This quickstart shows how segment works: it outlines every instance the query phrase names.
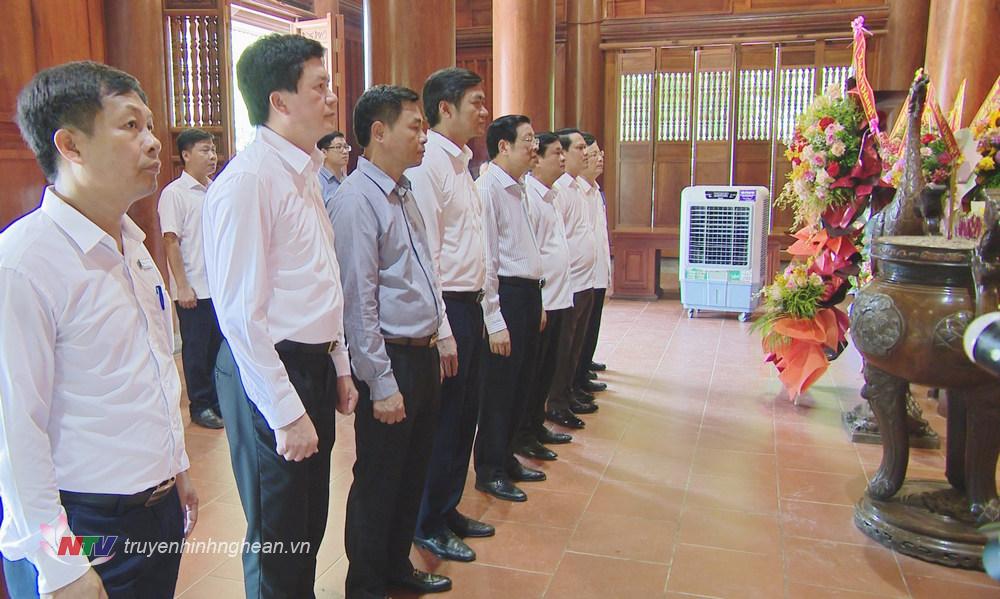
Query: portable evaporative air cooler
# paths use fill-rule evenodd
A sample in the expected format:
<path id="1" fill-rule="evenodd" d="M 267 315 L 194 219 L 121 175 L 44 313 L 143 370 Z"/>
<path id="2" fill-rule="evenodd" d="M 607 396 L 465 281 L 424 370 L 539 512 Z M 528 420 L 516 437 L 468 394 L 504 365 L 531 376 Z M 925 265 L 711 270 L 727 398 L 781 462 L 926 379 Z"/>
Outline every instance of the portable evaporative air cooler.
<path id="1" fill-rule="evenodd" d="M 695 316 L 700 310 L 738 312 L 740 321 L 746 321 L 758 304 L 758 294 L 764 283 L 767 238 L 769 227 L 770 200 L 768 190 L 763 187 L 741 186 L 694 186 L 685 188 L 681 195 L 681 229 L 679 275 L 682 305 L 687 309 L 689 318 Z"/>

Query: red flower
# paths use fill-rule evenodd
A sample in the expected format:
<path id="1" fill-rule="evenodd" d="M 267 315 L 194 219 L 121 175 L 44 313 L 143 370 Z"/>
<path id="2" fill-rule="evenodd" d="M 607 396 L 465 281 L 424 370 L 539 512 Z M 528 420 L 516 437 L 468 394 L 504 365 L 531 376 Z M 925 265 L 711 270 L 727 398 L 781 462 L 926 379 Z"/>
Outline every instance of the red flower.
<path id="1" fill-rule="evenodd" d="M 797 158 L 792 158 L 791 163 L 794 166 L 798 166 L 801 162 L 801 160 L 800 159 L 796 157 Z"/>
<path id="2" fill-rule="evenodd" d="M 924 134 L 921 138 L 921 143 L 926 145 L 932 142 L 936 139 L 936 136 L 930 133 L 926 133 L 928 134 Z"/>
<path id="3" fill-rule="evenodd" d="M 840 171 L 840 164 L 836 162 L 832 162 L 827 165 L 826 170 L 827 174 L 831 177 L 836 177 Z"/>
<path id="4" fill-rule="evenodd" d="M 821 130 L 825 130 L 828 126 L 834 123 L 836 120 L 831 117 L 827 116 L 820 119 L 818 125 Z"/>
<path id="5" fill-rule="evenodd" d="M 944 152 L 938 156 L 938 163 L 942 165 L 947 165 L 952 162 L 952 157 L 950 153 Z"/>

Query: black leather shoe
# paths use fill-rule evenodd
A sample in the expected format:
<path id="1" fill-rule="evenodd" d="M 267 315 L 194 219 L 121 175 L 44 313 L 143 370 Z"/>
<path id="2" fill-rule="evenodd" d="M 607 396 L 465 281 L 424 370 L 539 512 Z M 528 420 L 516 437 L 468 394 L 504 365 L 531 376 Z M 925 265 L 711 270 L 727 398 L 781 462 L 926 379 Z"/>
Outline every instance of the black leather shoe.
<path id="1" fill-rule="evenodd" d="M 502 500 L 516 502 L 522 502 L 527 501 L 527 495 L 507 478 L 499 478 L 483 482 L 477 481 L 475 484 L 475 488 L 480 491 L 484 492 Z"/>
<path id="2" fill-rule="evenodd" d="M 579 415 L 584 414 L 592 414 L 598 410 L 598 406 L 594 403 L 585 403 L 574 401 L 570 401 L 570 411 L 575 414 Z"/>
<path id="3" fill-rule="evenodd" d="M 512 480 L 516 482 L 540 482 L 546 480 L 547 476 L 543 471 L 530 468 L 524 466 L 518 462 L 516 466 L 512 466 L 507 470 Z"/>
<path id="4" fill-rule="evenodd" d="M 538 441 L 529 442 L 516 449 L 514 453 L 533 459 L 545 461 L 553 461 L 557 459 L 558 455 L 553 451 L 545 447 Z"/>
<path id="5" fill-rule="evenodd" d="M 421 594 L 446 592 L 452 589 L 452 582 L 450 578 L 440 575 L 426 572 L 414 569 L 409 575 L 401 578 L 395 578 L 388 580 L 391 585 L 402 587 L 416 592 Z"/>
<path id="6" fill-rule="evenodd" d="M 461 538 L 475 538 L 490 537 L 495 535 L 495 528 L 491 525 L 468 517 L 456 511 L 455 510 L 446 518 L 447 525 L 455 534 Z"/>
<path id="7" fill-rule="evenodd" d="M 591 371 L 598 372 L 605 371 L 607 368 L 607 364 L 592 361 L 587 369 Z"/>
<path id="8" fill-rule="evenodd" d="M 597 373 L 589 370 L 586 373 L 586 378 L 589 380 L 596 380 L 598 377 Z"/>
<path id="9" fill-rule="evenodd" d="M 445 528 L 436 534 L 426 538 L 414 537 L 414 543 L 442 559 L 463 562 L 470 562 L 476 559 L 476 553 L 449 528 Z"/>
<path id="10" fill-rule="evenodd" d="M 578 402 L 583 403 L 593 403 L 595 400 L 595 396 L 590 393 L 578 388 L 574 388 L 572 392 L 572 399 Z"/>
<path id="11" fill-rule="evenodd" d="M 591 393 L 593 393 L 605 391 L 608 387 L 606 383 L 588 380 L 583 382 L 578 385 L 581 390 Z"/>
<path id="12" fill-rule="evenodd" d="M 568 410 L 559 410 L 555 411 L 550 411 L 546 413 L 546 419 L 552 422 L 568 428 L 577 429 L 583 429 L 585 426 L 585 422 L 578 418 Z"/>
<path id="13" fill-rule="evenodd" d="M 542 432 L 539 432 L 536 436 L 539 443 L 546 444 L 566 444 L 571 442 L 573 438 L 570 434 L 556 432 L 542 426 Z"/>
<path id="14" fill-rule="evenodd" d="M 191 416 L 191 421 L 196 424 L 205 428 L 212 429 L 220 429 L 224 428 L 224 422 L 222 418 L 217 415 L 210 407 L 204 410 Z"/>

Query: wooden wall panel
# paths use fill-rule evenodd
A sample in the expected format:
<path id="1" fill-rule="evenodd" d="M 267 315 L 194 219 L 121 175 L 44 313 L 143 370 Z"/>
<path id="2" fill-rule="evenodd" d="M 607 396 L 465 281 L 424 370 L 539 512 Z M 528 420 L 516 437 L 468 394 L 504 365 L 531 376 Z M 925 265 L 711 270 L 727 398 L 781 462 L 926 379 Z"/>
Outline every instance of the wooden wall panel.
<path id="1" fill-rule="evenodd" d="M 456 0 L 456 28 L 489 27 L 492 22 L 492 0 Z M 556 0 L 556 23 L 565 23 L 567 16 L 567 0 Z"/>
<path id="2" fill-rule="evenodd" d="M 782 12 L 846 8 L 859 8 L 884 6 L 888 0 L 607 0 L 607 15 L 612 18 L 621 18 L 673 14 L 693 15 L 698 14 L 728 14 Z"/>
<path id="3" fill-rule="evenodd" d="M 652 91 L 655 66 L 655 52 L 652 48 L 619 53 L 616 72 L 622 74 L 634 74 L 644 77 L 635 83 L 636 89 L 643 88 L 645 92 L 636 92 L 635 98 L 646 92 L 650 100 L 645 115 L 640 117 L 646 124 L 646 132 L 640 131 L 638 127 L 634 133 L 623 135 L 619 132 L 613 137 L 617 142 L 616 160 L 618 189 L 617 221 L 612 226 L 652 227 L 652 170 L 650 166 L 653 159 L 653 112 Z M 620 93 L 616 93 L 615 102 L 609 105 L 614 109 L 613 114 L 618 115 L 624 110 Z M 634 102 L 631 111 L 638 111 L 642 102 Z M 616 82 L 615 89 L 620 91 L 622 82 Z"/>
<path id="4" fill-rule="evenodd" d="M 66 0 L 59 2 L 44 0 L 11 0 L 4 3 L 4 33 L 0 37 L 0 158 L 0 179 L 3 183 L 3 192 L 0 196 L 0 231 L 16 219 L 37 206 L 46 182 L 31 152 L 22 141 L 14 120 L 17 93 L 38 70 L 73 60 L 89 59 L 101 61 L 105 59 L 103 0 Z"/>
<path id="5" fill-rule="evenodd" d="M 730 185 L 733 98 L 735 47 L 729 46 L 703 48 L 696 51 L 696 84 L 694 88 L 693 134 L 694 146 L 694 184 Z"/>
<path id="6" fill-rule="evenodd" d="M 666 80 L 658 79 L 657 84 L 655 114 L 657 123 L 668 121 L 666 128 L 656 127 L 656 139 L 654 161 L 654 202 L 653 227 L 665 227 L 676 232 L 680 223 L 680 197 L 682 189 L 692 184 L 692 122 L 687 118 L 693 98 L 694 66 L 694 52 L 692 48 L 659 48 L 657 54 L 657 73 L 667 75 Z M 671 76 L 685 78 L 681 88 L 687 87 L 687 93 L 683 95 L 685 122 L 677 122 L 677 109 L 671 110 L 669 103 L 658 101 L 668 96 L 672 86 L 668 83 Z"/>

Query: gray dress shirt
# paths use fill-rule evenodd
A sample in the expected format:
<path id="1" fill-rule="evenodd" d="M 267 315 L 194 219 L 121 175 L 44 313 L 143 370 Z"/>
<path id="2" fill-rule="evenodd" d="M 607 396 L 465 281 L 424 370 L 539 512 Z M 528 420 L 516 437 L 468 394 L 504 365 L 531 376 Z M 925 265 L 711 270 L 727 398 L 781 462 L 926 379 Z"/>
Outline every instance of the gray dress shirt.
<path id="1" fill-rule="evenodd" d="M 341 182 L 332 171 L 330 171 L 325 165 L 320 168 L 318 177 L 321 188 L 324 205 L 329 216 L 332 220 L 332 204 L 335 193 L 341 184 Z"/>
<path id="2" fill-rule="evenodd" d="M 396 183 L 386 173 L 364 158 L 360 158 L 357 169 L 346 178 L 336 193 L 333 203 L 332 217 L 345 297 L 345 332 L 351 351 L 351 361 L 356 376 L 369 385 L 372 401 L 384 400 L 397 392 L 398 388 L 385 347 L 385 338 L 419 338 L 436 334 L 445 311 L 439 284 L 431 258 L 424 223 L 404 175 Z"/>

